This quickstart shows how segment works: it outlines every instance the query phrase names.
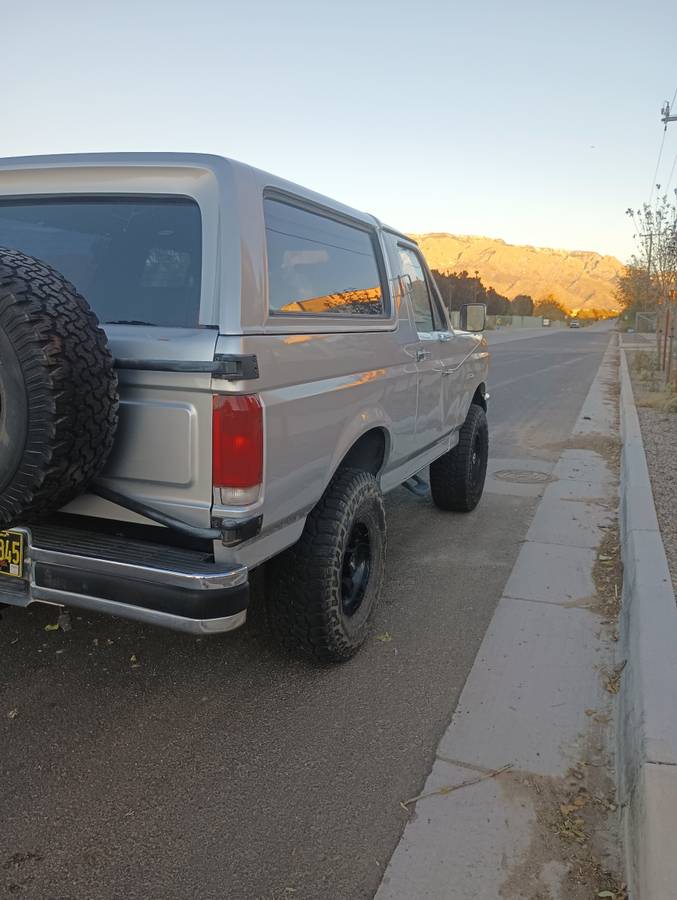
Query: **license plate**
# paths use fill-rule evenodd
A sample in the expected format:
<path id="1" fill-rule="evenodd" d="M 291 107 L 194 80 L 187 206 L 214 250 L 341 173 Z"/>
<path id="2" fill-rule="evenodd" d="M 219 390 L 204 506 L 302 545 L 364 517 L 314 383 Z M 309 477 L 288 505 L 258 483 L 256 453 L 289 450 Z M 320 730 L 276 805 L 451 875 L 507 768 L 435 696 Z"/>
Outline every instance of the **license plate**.
<path id="1" fill-rule="evenodd" d="M 24 536 L 22 532 L 4 531 L 0 531 L 0 575 L 19 578 L 23 578 L 24 546 Z"/>

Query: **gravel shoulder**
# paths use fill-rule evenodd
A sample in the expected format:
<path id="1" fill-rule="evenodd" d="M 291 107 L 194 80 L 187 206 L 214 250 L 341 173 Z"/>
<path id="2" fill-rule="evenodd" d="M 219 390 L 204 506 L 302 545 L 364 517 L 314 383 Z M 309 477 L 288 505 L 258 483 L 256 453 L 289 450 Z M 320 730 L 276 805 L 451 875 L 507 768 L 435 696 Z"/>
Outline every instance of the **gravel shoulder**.
<path id="1" fill-rule="evenodd" d="M 647 383 L 645 370 L 638 369 L 637 350 L 629 349 L 626 343 L 633 389 L 635 396 L 659 524 L 672 579 L 673 589 L 677 595 L 677 413 L 662 411 L 651 406 L 655 393 L 650 389 L 654 386 Z"/>

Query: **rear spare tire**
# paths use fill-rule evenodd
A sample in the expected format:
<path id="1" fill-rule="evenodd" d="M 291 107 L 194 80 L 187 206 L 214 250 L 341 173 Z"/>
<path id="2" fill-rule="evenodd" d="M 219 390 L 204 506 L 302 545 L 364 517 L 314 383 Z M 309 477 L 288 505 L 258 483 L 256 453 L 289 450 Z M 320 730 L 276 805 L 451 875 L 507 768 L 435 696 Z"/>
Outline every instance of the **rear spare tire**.
<path id="1" fill-rule="evenodd" d="M 0 529 L 32 521 L 60 508 L 85 490 L 105 465 L 113 444 L 118 410 L 117 380 L 106 337 L 88 303 L 62 275 L 48 265 L 19 251 L 0 248 Z"/>

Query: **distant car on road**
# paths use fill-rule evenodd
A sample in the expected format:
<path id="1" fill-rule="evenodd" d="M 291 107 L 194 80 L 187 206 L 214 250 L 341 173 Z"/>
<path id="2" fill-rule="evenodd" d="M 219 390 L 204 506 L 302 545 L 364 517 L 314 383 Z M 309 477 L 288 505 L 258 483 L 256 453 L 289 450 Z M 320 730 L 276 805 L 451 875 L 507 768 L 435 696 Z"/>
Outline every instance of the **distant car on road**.
<path id="1" fill-rule="evenodd" d="M 580 322 L 576 319 L 572 319 L 569 323 L 569 328 L 580 328 L 581 326 Z"/>

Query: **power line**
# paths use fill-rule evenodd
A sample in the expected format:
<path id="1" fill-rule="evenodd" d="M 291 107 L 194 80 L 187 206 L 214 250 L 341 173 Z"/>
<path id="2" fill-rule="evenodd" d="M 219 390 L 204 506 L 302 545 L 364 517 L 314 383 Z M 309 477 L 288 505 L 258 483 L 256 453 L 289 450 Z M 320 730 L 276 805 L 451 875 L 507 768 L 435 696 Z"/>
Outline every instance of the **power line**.
<path id="1" fill-rule="evenodd" d="M 677 163 L 677 153 L 676 153 L 671 167 L 668 179 L 666 183 L 665 192 L 667 194 L 670 188 Z M 669 105 L 667 112 L 668 116 L 674 105 L 677 98 L 677 88 L 676 88 L 671 102 Z M 667 121 L 665 126 L 667 129 Z"/>
<path id="2" fill-rule="evenodd" d="M 667 123 L 664 128 L 663 134 L 660 146 L 654 174 L 652 180 L 651 188 L 648 203 L 648 205 L 651 205 L 655 188 L 656 188 L 656 181 L 664 147 L 667 130 Z"/>
<path id="3" fill-rule="evenodd" d="M 650 190 L 648 205 L 650 206 L 652 202 L 663 152 L 666 136 L 668 122 L 677 121 L 677 116 L 671 116 L 671 111 L 677 99 L 677 88 L 676 88 L 671 102 L 666 101 L 661 111 L 664 128 L 655 169 Z M 671 171 L 671 179 L 675 166 L 674 162 Z"/>
<path id="4" fill-rule="evenodd" d="M 673 176 L 677 165 L 677 153 L 676 153 L 671 167 L 668 179 L 666 183 L 665 192 L 668 193 L 671 185 Z"/>

